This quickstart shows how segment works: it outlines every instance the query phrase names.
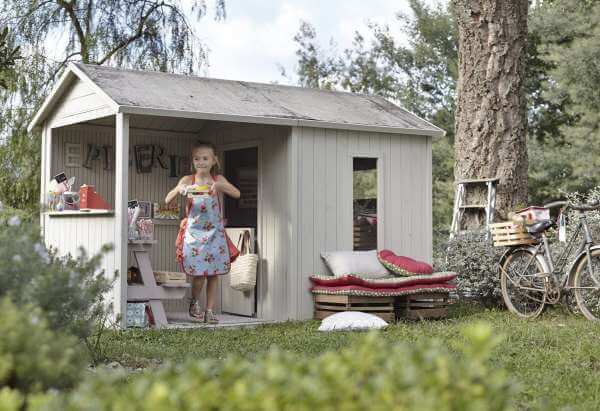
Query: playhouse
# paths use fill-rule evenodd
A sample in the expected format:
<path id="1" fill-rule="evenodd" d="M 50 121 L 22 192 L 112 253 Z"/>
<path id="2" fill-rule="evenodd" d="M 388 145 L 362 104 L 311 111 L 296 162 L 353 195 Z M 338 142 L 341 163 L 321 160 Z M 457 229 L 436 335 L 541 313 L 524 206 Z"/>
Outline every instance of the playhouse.
<path id="1" fill-rule="evenodd" d="M 70 64 L 28 127 L 42 130 L 41 198 L 45 199 L 50 179 L 59 172 L 75 178 L 75 186 L 90 185 L 110 207 L 101 210 L 41 211 L 41 223 L 46 244 L 57 248 L 60 254 L 75 253 L 80 246 L 93 255 L 106 243 L 115 245 L 101 262 L 106 274 L 119 273 L 113 292 L 114 312 L 122 314 L 133 293 L 125 274 L 132 263 L 132 248 L 139 246 L 128 241 L 127 213 L 128 201 L 135 199 L 159 204 L 183 175 L 190 174 L 189 150 L 195 140 L 210 141 L 218 148 L 223 174 L 241 189 L 241 200 L 228 200 L 224 210 L 231 230 L 242 227 L 253 229 L 255 249 L 260 258 L 255 291 L 243 293 L 231 290 L 222 276 L 219 309 L 224 312 L 271 321 L 312 318 L 313 308 L 308 276 L 328 273 L 319 253 L 326 251 L 387 248 L 418 259 L 432 262 L 432 138 L 444 135 L 442 130 L 382 98 L 343 92 L 110 68 L 93 65 Z M 161 218 L 154 220 L 154 240 L 148 252 L 154 271 L 178 271 L 174 246 L 179 220 Z M 165 303 L 167 317 L 187 312 L 187 303 L 180 298 Z M 357 194 L 357 179 L 369 180 L 371 185 Z"/>

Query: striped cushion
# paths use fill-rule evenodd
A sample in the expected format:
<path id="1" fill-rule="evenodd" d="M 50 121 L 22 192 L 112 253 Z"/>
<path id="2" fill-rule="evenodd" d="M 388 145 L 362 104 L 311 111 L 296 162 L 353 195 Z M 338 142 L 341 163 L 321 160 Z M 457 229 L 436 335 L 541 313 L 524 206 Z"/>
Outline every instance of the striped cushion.
<path id="1" fill-rule="evenodd" d="M 401 287 L 380 289 L 376 289 L 355 285 L 337 286 L 333 287 L 329 286 L 315 286 L 311 288 L 311 293 L 316 294 L 343 295 L 366 296 L 381 297 L 398 296 L 425 293 L 446 293 L 455 289 L 456 285 L 444 283 L 446 284 L 424 284 Z"/>
<path id="2" fill-rule="evenodd" d="M 412 276 L 421 274 L 424 275 L 432 274 L 433 270 L 432 266 L 424 262 L 418 261 L 406 256 L 398 256 L 390 250 L 381 250 L 378 254 L 378 259 L 386 268 L 396 275 L 405 276 Z"/>
<path id="3" fill-rule="evenodd" d="M 356 285 L 376 289 L 404 287 L 421 284 L 436 284 L 445 283 L 454 279 L 458 275 L 453 272 L 440 272 L 429 275 L 416 275 L 409 277 L 391 277 L 379 279 L 364 279 L 354 275 L 348 275 L 340 277 L 324 276 L 311 276 L 310 280 L 315 285 L 332 287 L 352 285 Z"/>

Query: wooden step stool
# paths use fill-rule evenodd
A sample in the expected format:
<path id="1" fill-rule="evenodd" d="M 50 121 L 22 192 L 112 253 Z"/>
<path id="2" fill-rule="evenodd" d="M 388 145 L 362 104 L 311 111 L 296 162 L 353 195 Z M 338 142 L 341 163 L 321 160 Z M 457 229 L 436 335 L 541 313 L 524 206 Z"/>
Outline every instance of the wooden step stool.
<path id="1" fill-rule="evenodd" d="M 342 295 L 314 294 L 314 319 L 323 319 L 338 312 L 351 311 L 359 311 L 375 315 L 388 322 L 394 322 L 396 318 L 394 308 L 394 297 L 383 297 L 361 296 Z"/>
<path id="2" fill-rule="evenodd" d="M 437 319 L 446 318 L 448 313 L 447 307 L 450 301 L 449 297 L 449 293 L 423 293 L 397 297 L 395 303 L 395 308 L 397 319 L 408 319 L 412 320 L 431 319 Z"/>

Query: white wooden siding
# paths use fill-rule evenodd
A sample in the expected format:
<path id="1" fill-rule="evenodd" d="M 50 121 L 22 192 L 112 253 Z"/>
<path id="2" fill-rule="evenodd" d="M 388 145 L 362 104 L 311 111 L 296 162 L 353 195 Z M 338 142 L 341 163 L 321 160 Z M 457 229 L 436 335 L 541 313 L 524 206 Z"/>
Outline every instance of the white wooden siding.
<path id="1" fill-rule="evenodd" d="M 290 167 L 298 188 L 297 194 L 291 197 L 296 204 L 291 206 L 291 221 L 292 233 L 290 237 L 292 251 L 289 261 L 290 280 L 299 295 L 295 299 L 290 291 L 291 318 L 307 319 L 312 317 L 313 303 L 309 290 L 310 284 L 308 277 L 313 274 L 323 274 L 328 271 L 320 256 L 321 251 L 352 250 L 352 202 L 353 156 L 377 157 L 382 160 L 378 162 L 379 192 L 378 199 L 380 214 L 378 230 L 379 236 L 378 249 L 388 248 L 399 254 L 431 262 L 432 256 L 431 177 L 431 139 L 420 136 L 403 136 L 374 133 L 299 127 L 292 129 Z"/>
<path id="2" fill-rule="evenodd" d="M 79 79 L 75 79 L 67 92 L 61 98 L 57 103 L 49 119 L 49 124 L 53 127 L 58 127 L 107 116 L 108 115 L 114 114 L 114 110 L 107 99 L 99 95 L 88 85 Z"/>
<path id="3" fill-rule="evenodd" d="M 103 246 L 109 244 L 114 246 L 116 241 L 116 235 L 114 217 L 110 216 L 92 216 L 82 217 L 50 216 L 44 213 L 43 217 L 45 230 L 44 240 L 47 247 L 52 247 L 58 250 L 58 255 L 63 256 L 70 254 L 76 258 L 80 253 L 79 248 L 83 246 L 87 254 L 90 257 L 98 254 Z M 105 254 L 100 264 L 99 270 L 103 270 L 106 277 L 111 280 L 114 278 L 116 268 L 115 252 L 114 248 Z M 111 297 L 114 302 L 116 295 L 116 291 L 114 288 Z"/>

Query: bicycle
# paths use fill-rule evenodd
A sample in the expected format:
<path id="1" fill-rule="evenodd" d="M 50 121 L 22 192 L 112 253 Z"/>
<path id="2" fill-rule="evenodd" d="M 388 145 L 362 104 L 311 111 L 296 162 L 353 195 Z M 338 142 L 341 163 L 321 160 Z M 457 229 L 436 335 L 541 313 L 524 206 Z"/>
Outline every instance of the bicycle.
<path id="1" fill-rule="evenodd" d="M 513 313 L 523 318 L 535 318 L 542 312 L 546 304 L 557 304 L 563 294 L 568 297 L 574 295 L 577 305 L 584 316 L 590 320 L 600 321 L 600 243 L 595 243 L 587 223 L 586 212 L 600 209 L 600 203 L 587 204 L 572 204 L 565 201 L 558 201 L 543 206 L 548 209 L 564 207 L 560 212 L 565 213 L 569 208 L 577 212 L 579 221 L 577 227 L 568 240 L 566 246 L 555 263 L 545 231 L 557 225 L 553 220 L 542 220 L 523 228 L 520 234 L 512 234 L 506 237 L 514 240 L 506 242 L 514 244 L 504 254 L 499 262 L 501 291 L 505 305 Z M 567 267 L 568 258 L 577 242 L 576 240 L 581 231 L 583 235 L 574 258 Z M 505 226 L 517 227 L 516 225 L 508 223 L 499 223 Z M 521 240 L 514 241 L 515 237 Z"/>

